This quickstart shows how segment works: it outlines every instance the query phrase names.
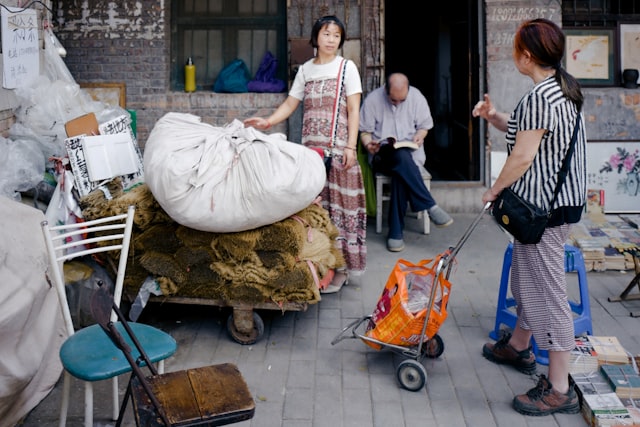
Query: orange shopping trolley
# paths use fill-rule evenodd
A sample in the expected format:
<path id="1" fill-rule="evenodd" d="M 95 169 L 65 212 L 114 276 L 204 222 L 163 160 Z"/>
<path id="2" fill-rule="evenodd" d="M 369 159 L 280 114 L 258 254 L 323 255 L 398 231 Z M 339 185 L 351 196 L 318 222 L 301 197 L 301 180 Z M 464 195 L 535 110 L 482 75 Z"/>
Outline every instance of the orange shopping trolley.
<path id="1" fill-rule="evenodd" d="M 458 252 L 467 240 L 490 205 L 489 202 L 467 229 L 457 244 L 432 259 L 425 259 L 415 264 L 403 259 L 397 261 L 388 279 L 376 306 L 371 314 L 355 320 L 345 327 L 332 341 L 332 345 L 348 338 L 357 338 L 376 350 L 387 348 L 407 357 L 398 364 L 396 371 L 397 379 L 401 386 L 410 391 L 418 391 L 426 385 L 427 373 L 422 361 L 425 357 L 438 358 L 444 351 L 444 342 L 437 332 L 447 317 L 447 306 L 451 289 L 449 278 L 454 260 Z"/>

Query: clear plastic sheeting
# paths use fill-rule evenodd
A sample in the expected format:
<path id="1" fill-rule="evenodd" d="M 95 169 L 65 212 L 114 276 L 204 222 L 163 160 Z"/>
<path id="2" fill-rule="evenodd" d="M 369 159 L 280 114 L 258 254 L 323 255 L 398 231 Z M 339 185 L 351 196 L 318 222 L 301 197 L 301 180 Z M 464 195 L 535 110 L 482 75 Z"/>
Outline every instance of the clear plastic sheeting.
<path id="1" fill-rule="evenodd" d="M 7 134 L 10 141 L 1 140 L 3 150 L 12 144 L 10 157 L 1 157 L 3 169 L 0 173 L 0 195 L 20 201 L 22 192 L 35 187 L 44 177 L 51 165 L 49 157 L 65 157 L 66 153 L 64 141 L 67 137 L 64 127 L 66 122 L 88 113 L 93 112 L 100 123 L 128 114 L 127 111 L 117 106 L 113 107 L 94 99 L 77 84 L 58 53 L 58 48 L 45 36 L 45 45 L 43 73 L 28 86 L 15 89 L 18 106 L 14 110 L 16 121 Z"/>
<path id="2" fill-rule="evenodd" d="M 23 139 L 14 141 L 0 137 L 0 162 L 3 166 L 0 170 L 0 195 L 10 198 L 20 202 L 20 192 L 29 190 L 37 186 L 39 182 L 43 180 L 43 173 L 45 169 L 45 160 L 41 151 L 36 148 L 28 141 Z"/>

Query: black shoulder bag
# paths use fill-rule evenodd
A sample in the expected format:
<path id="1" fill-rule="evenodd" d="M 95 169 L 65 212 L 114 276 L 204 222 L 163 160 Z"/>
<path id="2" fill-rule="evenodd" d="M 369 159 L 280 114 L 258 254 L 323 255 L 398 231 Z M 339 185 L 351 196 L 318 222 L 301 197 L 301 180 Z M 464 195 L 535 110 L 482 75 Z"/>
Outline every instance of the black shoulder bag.
<path id="1" fill-rule="evenodd" d="M 545 229 L 551 214 L 551 209 L 559 193 L 561 187 L 565 180 L 569 170 L 569 163 L 574 151 L 577 134 L 580 122 L 580 114 L 578 114 L 577 121 L 573 133 L 569 148 L 564 160 L 562 167 L 558 174 L 558 181 L 554 192 L 554 196 L 549 205 L 549 210 L 542 209 L 534 205 L 523 199 L 510 188 L 505 188 L 498 197 L 492 204 L 492 214 L 499 225 L 508 232 L 513 235 L 515 239 L 524 244 L 536 244 L 540 241 Z"/>

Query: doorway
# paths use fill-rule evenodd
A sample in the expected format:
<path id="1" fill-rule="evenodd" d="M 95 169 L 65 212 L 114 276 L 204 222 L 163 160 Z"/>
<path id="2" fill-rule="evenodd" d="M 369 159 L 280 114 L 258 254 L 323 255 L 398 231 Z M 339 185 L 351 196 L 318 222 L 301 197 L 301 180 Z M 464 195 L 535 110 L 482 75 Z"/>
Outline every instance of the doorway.
<path id="1" fill-rule="evenodd" d="M 482 153 L 478 130 L 472 126 L 471 109 L 479 97 L 480 73 L 478 43 L 479 26 L 478 21 L 478 0 L 460 0 L 441 3 L 437 11 L 431 7 L 427 13 L 417 13 L 408 8 L 405 2 L 385 1 L 385 72 L 403 72 L 408 76 L 410 83 L 424 94 L 429 104 L 434 122 L 434 128 L 429 132 L 425 141 L 426 167 L 432 175 L 434 181 L 480 181 L 482 176 Z"/>

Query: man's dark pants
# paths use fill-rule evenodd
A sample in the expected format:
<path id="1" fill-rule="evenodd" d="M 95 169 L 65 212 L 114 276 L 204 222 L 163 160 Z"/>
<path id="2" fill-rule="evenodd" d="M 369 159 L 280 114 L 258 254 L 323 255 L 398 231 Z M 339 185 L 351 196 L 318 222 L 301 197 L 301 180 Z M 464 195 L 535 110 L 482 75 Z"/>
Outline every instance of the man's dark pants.
<path id="1" fill-rule="evenodd" d="M 404 219 L 409 204 L 413 212 L 419 212 L 433 207 L 436 203 L 429 191 L 426 187 L 419 169 L 412 157 L 413 150 L 409 148 L 396 149 L 389 145 L 383 145 L 372 159 L 372 166 L 374 173 L 381 173 L 391 177 L 391 183 L 390 206 L 388 218 L 389 231 L 388 238 L 393 239 L 403 239 Z"/>

